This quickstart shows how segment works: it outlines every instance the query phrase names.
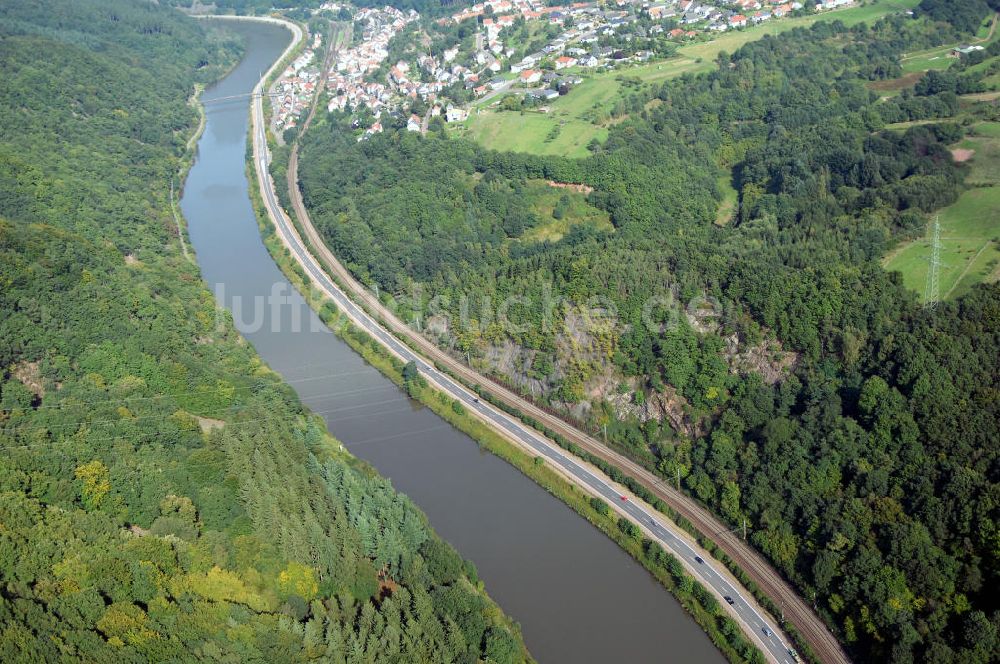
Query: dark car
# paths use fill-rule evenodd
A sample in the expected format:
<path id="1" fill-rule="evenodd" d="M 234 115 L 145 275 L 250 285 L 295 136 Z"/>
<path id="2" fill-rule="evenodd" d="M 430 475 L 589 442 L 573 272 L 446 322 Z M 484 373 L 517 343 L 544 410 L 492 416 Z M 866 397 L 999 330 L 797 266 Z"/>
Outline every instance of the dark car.
<path id="1" fill-rule="evenodd" d="M 732 597 L 730 596 L 725 596 L 724 598 L 726 602 L 730 605 L 734 605 L 734 601 Z"/>
<path id="2" fill-rule="evenodd" d="M 695 556 L 695 561 L 700 564 L 704 564 L 704 560 L 699 556 Z"/>

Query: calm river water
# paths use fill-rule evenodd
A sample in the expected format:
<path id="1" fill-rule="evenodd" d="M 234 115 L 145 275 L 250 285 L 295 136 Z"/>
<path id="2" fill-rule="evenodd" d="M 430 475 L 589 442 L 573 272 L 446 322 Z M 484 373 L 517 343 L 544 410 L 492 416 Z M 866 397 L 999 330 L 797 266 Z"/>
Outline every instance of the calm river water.
<path id="1" fill-rule="evenodd" d="M 249 101 L 244 99 L 207 105 L 207 127 L 198 145 L 198 158 L 188 178 L 181 203 L 204 279 L 234 316 L 237 326 L 268 364 L 286 378 L 309 407 L 325 417 L 331 432 L 358 456 L 370 462 L 426 512 L 434 529 L 476 565 L 490 595 L 521 625 L 528 648 L 541 663 L 638 662 L 718 663 L 724 660 L 705 635 L 664 589 L 610 540 L 509 465 L 478 448 L 475 442 L 414 402 L 331 333 L 321 330 L 315 316 L 285 279 L 262 244 L 248 195 L 245 167 Z M 247 93 L 286 46 L 291 35 L 279 26 L 229 22 L 246 39 L 246 57 L 226 78 L 204 92 L 204 99 Z"/>

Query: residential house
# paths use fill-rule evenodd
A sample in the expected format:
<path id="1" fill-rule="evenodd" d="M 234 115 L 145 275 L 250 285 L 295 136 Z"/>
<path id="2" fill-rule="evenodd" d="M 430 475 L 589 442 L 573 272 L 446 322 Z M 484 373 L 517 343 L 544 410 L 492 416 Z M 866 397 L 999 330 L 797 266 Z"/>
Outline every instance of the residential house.
<path id="1" fill-rule="evenodd" d="M 536 83 L 541 80 L 542 72 L 538 70 L 528 69 L 529 70 L 522 71 L 519 78 L 522 84 L 531 84 Z"/>

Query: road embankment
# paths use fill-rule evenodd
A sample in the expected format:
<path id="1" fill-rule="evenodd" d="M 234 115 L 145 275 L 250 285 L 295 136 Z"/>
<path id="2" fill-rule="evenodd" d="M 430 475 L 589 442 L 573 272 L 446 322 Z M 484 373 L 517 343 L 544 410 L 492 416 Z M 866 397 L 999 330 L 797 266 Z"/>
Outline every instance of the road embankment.
<path id="1" fill-rule="evenodd" d="M 297 184 L 297 149 L 291 152 L 288 172 L 293 208 L 309 244 L 304 243 L 295 225 L 278 203 L 274 184 L 268 173 L 269 155 L 261 101 L 255 97 L 253 108 L 253 165 L 263 208 L 289 259 L 294 260 L 303 278 L 327 293 L 341 313 L 400 362 L 416 361 L 434 388 L 462 404 L 495 433 L 530 456 L 542 452 L 569 482 L 589 494 L 606 498 L 610 495 L 614 510 L 632 520 L 665 547 L 675 552 L 692 576 L 703 581 L 720 600 L 726 590 L 740 597 L 740 607 L 723 607 L 772 661 L 791 661 L 774 617 L 764 617 L 766 613 L 725 567 L 713 562 L 709 565 L 698 552 L 706 554 L 689 535 L 666 520 L 626 488 L 612 481 L 598 468 L 570 455 L 555 443 L 504 412 L 480 403 L 478 398 L 460 382 L 488 390 L 494 398 L 526 414 L 593 455 L 629 473 L 665 503 L 705 533 L 718 537 L 717 546 L 734 561 L 739 559 L 728 549 L 737 548 L 718 532 L 726 528 L 684 496 L 667 488 L 651 473 L 559 420 L 465 367 L 393 317 L 376 299 L 343 268 L 322 242 L 308 218 Z M 767 569 L 753 567 L 754 573 L 747 571 L 748 577 L 768 578 Z M 627 508 L 616 502 L 620 495 L 630 497 Z M 810 631 L 802 630 L 811 646 L 822 639 L 808 638 Z M 848 661 L 842 657 L 822 657 L 823 661 Z"/>

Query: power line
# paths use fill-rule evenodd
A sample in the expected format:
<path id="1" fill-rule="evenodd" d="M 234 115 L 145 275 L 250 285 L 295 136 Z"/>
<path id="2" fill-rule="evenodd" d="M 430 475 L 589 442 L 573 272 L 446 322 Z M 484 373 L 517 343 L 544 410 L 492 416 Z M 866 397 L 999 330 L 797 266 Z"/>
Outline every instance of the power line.
<path id="1" fill-rule="evenodd" d="M 936 215 L 933 222 L 932 229 L 931 254 L 926 286 L 925 289 L 925 300 L 924 304 L 925 308 L 933 308 L 940 302 L 940 287 L 939 283 L 940 273 L 940 269 L 942 265 L 940 256 L 941 252 L 940 223 L 939 215 Z"/>

